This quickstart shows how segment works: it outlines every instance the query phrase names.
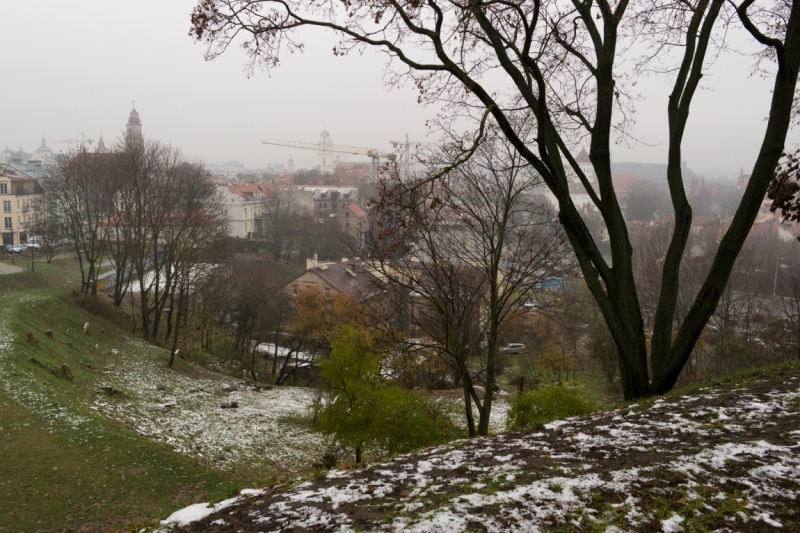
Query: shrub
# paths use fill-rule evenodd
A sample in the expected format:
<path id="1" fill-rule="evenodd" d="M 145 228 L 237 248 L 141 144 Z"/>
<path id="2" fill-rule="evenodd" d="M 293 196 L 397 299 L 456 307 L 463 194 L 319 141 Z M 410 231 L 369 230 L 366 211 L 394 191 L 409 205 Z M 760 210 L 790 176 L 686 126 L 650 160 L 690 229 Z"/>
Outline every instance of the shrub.
<path id="1" fill-rule="evenodd" d="M 507 428 L 538 428 L 551 421 L 589 413 L 600 409 L 597 404 L 584 389 L 577 387 L 556 385 L 540 388 L 533 391 L 520 393 L 511 400 L 511 406 L 508 413 Z"/>
<path id="2" fill-rule="evenodd" d="M 316 429 L 333 436 L 338 443 L 355 454 L 356 462 L 360 462 L 365 451 L 391 454 L 407 452 L 421 447 L 443 443 L 461 436 L 448 413 L 435 402 L 402 388 L 388 385 L 382 381 L 380 358 L 372 349 L 367 335 L 348 326 L 343 326 L 336 340 L 332 342 L 331 357 L 321 364 L 322 375 L 330 387 L 327 399 L 318 406 Z"/>

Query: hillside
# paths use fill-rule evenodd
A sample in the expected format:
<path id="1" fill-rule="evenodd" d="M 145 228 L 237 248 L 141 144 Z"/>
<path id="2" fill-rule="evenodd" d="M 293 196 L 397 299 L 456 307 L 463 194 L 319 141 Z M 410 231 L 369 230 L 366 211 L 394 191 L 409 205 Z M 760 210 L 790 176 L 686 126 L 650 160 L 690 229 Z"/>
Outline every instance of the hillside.
<path id="1" fill-rule="evenodd" d="M 78 285 L 75 260 L 63 260 L 52 265 L 36 264 L 36 273 L 24 272 L 0 277 L 0 421 L 0 532 L 37 531 L 136 531 L 169 515 L 172 511 L 198 501 L 223 499 L 239 492 L 240 487 L 272 483 L 278 477 L 294 474 L 313 462 L 320 438 L 294 421 L 303 419 L 310 394 L 303 389 L 281 388 L 261 391 L 178 358 L 174 370 L 166 368 L 167 351 L 147 344 L 126 332 L 127 324 L 101 296 L 98 300 L 73 295 Z M 221 404 L 238 401 L 240 409 L 220 409 Z M 62 367 L 68 364 L 72 380 Z"/>
<path id="2" fill-rule="evenodd" d="M 283 490 L 275 489 L 221 504 L 222 510 L 181 528 L 183 532 L 328 531 L 403 531 L 426 532 L 486 531 L 620 532 L 625 531 L 800 531 L 800 367 L 796 365 L 756 371 L 737 379 L 587 417 L 555 422 L 534 433 L 511 432 L 492 438 L 460 441 L 357 470 L 333 470 Z M 203 515 L 203 508 L 195 505 L 172 519 Z"/>

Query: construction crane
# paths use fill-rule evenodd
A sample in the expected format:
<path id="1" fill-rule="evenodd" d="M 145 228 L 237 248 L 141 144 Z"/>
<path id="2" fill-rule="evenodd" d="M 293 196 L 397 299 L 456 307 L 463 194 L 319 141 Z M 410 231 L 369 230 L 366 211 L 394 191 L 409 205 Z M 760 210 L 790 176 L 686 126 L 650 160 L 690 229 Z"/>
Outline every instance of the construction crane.
<path id="1" fill-rule="evenodd" d="M 54 143 L 67 144 L 77 144 L 83 148 L 87 142 L 90 146 L 95 141 L 91 139 L 86 139 L 84 133 L 81 133 L 80 136 L 76 135 L 69 139 L 51 141 Z"/>
<path id="2" fill-rule="evenodd" d="M 380 159 L 394 160 L 397 155 L 393 152 L 385 153 L 374 149 L 347 145 L 323 144 L 274 139 L 269 139 L 261 142 L 263 144 L 313 150 L 330 154 L 334 153 L 343 153 L 357 155 L 364 155 L 370 157 L 373 162 L 373 179 L 377 181 L 377 164 Z"/>
<path id="3" fill-rule="evenodd" d="M 403 157 L 403 169 L 405 177 L 409 175 L 410 167 L 411 147 L 415 147 L 415 152 L 418 150 L 420 145 L 427 145 L 432 144 L 427 142 L 410 142 L 408 134 L 405 134 L 405 141 L 398 141 L 390 140 L 389 142 L 395 150 L 403 146 L 402 158 Z"/>

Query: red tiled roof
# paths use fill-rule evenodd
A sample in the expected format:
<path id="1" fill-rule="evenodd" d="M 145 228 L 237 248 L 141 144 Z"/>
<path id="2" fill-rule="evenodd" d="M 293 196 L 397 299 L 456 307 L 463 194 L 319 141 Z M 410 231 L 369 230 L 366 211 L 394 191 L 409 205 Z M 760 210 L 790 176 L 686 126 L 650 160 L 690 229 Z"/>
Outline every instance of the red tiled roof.
<path id="1" fill-rule="evenodd" d="M 366 212 L 356 204 L 351 204 L 347 206 L 347 209 L 352 212 L 354 216 L 358 218 L 362 218 L 366 217 Z"/>
<path id="2" fill-rule="evenodd" d="M 234 185 L 230 185 L 227 187 L 229 191 L 243 200 L 252 200 L 252 196 L 256 191 L 260 191 L 263 198 L 269 198 L 275 196 L 274 191 L 262 184 L 238 184 Z"/>

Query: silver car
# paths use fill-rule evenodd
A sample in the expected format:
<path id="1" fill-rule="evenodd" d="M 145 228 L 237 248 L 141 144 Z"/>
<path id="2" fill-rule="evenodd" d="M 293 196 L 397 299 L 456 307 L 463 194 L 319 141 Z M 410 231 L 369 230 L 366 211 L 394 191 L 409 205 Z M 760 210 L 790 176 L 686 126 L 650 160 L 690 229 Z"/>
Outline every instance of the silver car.
<path id="1" fill-rule="evenodd" d="M 513 354 L 518 353 L 525 349 L 525 345 L 521 343 L 510 343 L 499 350 L 505 353 L 509 353 Z"/>
<path id="2" fill-rule="evenodd" d="M 6 246 L 6 250 L 8 254 L 21 254 L 27 250 L 27 244 L 11 244 Z"/>

